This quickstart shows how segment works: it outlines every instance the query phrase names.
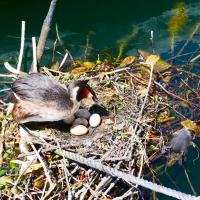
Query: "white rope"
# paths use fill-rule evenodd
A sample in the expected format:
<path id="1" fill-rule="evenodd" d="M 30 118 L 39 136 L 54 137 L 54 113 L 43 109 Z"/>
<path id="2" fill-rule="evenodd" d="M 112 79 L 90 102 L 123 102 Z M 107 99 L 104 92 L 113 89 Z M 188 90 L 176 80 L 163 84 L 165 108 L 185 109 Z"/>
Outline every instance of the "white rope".
<path id="1" fill-rule="evenodd" d="M 98 170 L 102 172 L 104 172 L 114 177 L 117 177 L 123 179 L 128 182 L 130 182 L 160 193 L 179 199 L 184 200 L 199 200 L 200 198 L 200 197 L 196 197 L 189 194 L 186 194 L 166 187 L 137 177 L 127 174 L 126 173 L 102 164 L 98 161 L 96 161 L 90 158 L 85 158 L 82 156 L 71 152 L 65 151 L 56 150 L 56 153 L 69 159 L 74 161 L 85 165 Z"/>

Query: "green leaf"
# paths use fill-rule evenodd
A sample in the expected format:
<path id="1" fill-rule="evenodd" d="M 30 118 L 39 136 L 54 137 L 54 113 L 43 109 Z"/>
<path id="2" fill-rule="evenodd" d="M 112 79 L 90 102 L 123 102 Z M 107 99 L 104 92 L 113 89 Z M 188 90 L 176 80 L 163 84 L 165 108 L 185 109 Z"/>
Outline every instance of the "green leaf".
<path id="1" fill-rule="evenodd" d="M 1 169 L 0 172 L 0 176 L 4 175 L 7 171 L 6 169 Z"/>

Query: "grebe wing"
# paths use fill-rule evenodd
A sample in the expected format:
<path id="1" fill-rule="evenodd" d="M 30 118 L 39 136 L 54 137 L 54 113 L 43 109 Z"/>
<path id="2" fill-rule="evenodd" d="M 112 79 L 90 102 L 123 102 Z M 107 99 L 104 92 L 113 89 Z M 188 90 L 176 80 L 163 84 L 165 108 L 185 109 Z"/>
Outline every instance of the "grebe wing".
<path id="1" fill-rule="evenodd" d="M 71 106 L 72 102 L 68 93 L 67 89 L 64 88 L 60 83 L 53 79 L 43 74 L 37 73 L 33 73 L 28 75 L 21 77 L 14 82 L 12 87 L 12 91 L 13 91 L 17 100 L 22 100 L 36 103 L 41 104 L 39 103 L 44 104 L 45 102 L 50 103 L 54 106 L 59 109 L 66 109 L 70 106 Z"/>

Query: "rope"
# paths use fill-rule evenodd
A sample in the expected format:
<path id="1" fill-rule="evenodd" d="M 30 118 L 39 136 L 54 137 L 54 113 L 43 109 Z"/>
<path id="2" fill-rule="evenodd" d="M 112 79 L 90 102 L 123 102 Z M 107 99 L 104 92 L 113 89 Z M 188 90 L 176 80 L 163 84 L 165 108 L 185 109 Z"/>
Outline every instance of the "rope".
<path id="1" fill-rule="evenodd" d="M 62 156 L 74 161 L 85 165 L 100 171 L 108 174 L 113 177 L 117 177 L 122 179 L 128 182 L 136 184 L 144 187 L 151 190 L 179 199 L 184 200 L 199 200 L 200 198 L 200 197 L 196 197 L 189 194 L 186 194 L 157 184 L 128 174 L 124 172 L 118 170 L 102 164 L 98 161 L 96 161 L 90 158 L 84 158 L 83 156 L 70 152 L 62 150 L 63 151 L 57 150 L 56 149 L 56 153 Z"/>

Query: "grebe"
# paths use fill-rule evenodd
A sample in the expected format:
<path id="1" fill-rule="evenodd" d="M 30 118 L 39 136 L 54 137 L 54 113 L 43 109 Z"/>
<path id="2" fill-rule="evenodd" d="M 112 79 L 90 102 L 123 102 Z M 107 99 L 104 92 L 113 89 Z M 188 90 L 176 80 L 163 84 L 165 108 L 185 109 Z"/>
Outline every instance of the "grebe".
<path id="1" fill-rule="evenodd" d="M 12 113 L 14 120 L 21 124 L 28 122 L 58 121 L 61 120 L 70 121 L 74 114 L 80 107 L 80 101 L 85 98 L 91 98 L 95 101 L 97 101 L 96 95 L 92 89 L 87 83 L 87 81 L 83 80 L 74 81 L 67 89 L 63 86 L 57 81 L 43 74 L 39 73 L 31 73 L 31 74 L 23 76 L 19 78 L 13 83 L 12 88 L 12 93 L 9 97 L 10 102 L 14 103 L 14 107 Z"/>

